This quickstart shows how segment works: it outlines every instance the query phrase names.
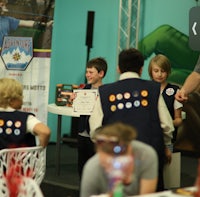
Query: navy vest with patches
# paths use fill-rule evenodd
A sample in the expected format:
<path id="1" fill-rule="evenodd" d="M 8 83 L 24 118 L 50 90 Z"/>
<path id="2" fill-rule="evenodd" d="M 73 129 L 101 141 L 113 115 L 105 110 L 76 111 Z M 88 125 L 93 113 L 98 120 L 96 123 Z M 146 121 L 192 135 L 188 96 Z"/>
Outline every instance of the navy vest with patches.
<path id="1" fill-rule="evenodd" d="M 8 148 L 25 147 L 30 146 L 34 146 L 36 145 L 35 140 L 35 136 L 30 133 L 27 133 L 26 120 L 27 122 L 28 115 L 32 115 L 34 114 L 19 111 L 7 112 L 0 111 L 0 149 Z"/>
<path id="2" fill-rule="evenodd" d="M 177 91 L 180 88 L 176 85 L 175 85 L 168 83 L 164 90 L 163 90 L 162 94 L 168 109 L 172 118 L 173 120 L 174 118 L 174 107 L 175 95 Z"/>
<path id="3" fill-rule="evenodd" d="M 149 81 L 136 78 L 132 78 L 130 79 L 120 80 L 116 82 L 109 84 L 104 85 L 99 88 L 100 97 L 104 116 L 102 125 L 103 125 L 115 122 L 121 122 L 126 123 L 135 127 L 138 132 L 137 139 L 150 145 L 154 147 L 158 154 L 161 159 L 164 155 L 164 144 L 163 133 L 162 129 L 160 125 L 160 121 L 157 108 L 158 108 L 158 100 L 160 92 L 160 84 L 152 81 Z"/>

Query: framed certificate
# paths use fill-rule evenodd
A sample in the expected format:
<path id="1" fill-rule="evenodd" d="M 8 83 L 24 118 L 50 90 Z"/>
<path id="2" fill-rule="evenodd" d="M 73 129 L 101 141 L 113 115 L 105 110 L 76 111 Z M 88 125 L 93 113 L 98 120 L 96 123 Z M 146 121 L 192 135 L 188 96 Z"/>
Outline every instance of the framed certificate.
<path id="1" fill-rule="evenodd" d="M 97 89 L 78 89 L 73 91 L 75 94 L 75 99 L 74 99 L 72 107 L 73 107 L 73 113 L 77 114 L 78 115 L 90 115 L 92 113 L 97 96 Z"/>

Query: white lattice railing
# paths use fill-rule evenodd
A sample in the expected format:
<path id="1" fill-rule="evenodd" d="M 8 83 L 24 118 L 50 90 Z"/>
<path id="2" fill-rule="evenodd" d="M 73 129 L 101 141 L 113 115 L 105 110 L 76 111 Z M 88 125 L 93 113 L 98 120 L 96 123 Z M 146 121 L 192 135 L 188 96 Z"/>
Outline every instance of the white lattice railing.
<path id="1" fill-rule="evenodd" d="M 42 147 L 39 146 L 35 147 L 30 147 L 16 148 L 4 149 L 0 150 L 0 179 L 8 175 L 10 169 L 14 167 L 18 166 L 18 170 L 17 173 L 23 176 L 31 177 L 31 178 L 35 180 L 38 185 L 40 185 L 44 177 L 46 170 L 46 151 L 47 150 Z"/>

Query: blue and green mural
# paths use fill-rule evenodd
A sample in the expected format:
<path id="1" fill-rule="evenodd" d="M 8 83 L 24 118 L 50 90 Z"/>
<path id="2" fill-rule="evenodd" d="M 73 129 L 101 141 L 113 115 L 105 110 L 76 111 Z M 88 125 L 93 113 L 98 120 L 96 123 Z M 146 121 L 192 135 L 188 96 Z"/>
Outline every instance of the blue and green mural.
<path id="1" fill-rule="evenodd" d="M 145 58 L 146 58 L 150 57 L 153 53 L 156 54 L 163 54 L 167 56 L 170 60 L 171 61 L 172 71 L 170 76 L 169 79 L 170 82 L 182 85 L 188 75 L 190 74 L 194 67 L 197 61 L 199 55 L 199 51 L 193 51 L 189 46 L 189 37 L 175 28 L 169 25 L 161 25 L 156 29 L 152 32 L 150 33 L 141 40 L 138 47 L 140 51 L 144 54 Z"/>

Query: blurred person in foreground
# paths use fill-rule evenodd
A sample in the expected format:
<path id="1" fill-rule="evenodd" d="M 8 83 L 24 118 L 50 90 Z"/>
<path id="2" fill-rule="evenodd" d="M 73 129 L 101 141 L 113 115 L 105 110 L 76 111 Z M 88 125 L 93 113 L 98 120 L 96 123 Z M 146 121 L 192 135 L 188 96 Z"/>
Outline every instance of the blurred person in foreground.
<path id="1" fill-rule="evenodd" d="M 151 193 L 156 191 L 157 182 L 158 178 L 158 162 L 157 155 L 154 149 L 150 146 L 142 142 L 135 140 L 137 134 L 135 128 L 129 125 L 118 122 L 109 125 L 103 126 L 96 131 L 94 137 L 96 148 L 96 153 L 93 157 L 89 159 L 85 166 L 83 171 L 83 175 L 81 183 L 81 197 L 89 197 L 93 195 L 107 194 L 107 196 L 111 196 L 114 194 L 117 184 L 121 183 L 121 196 L 129 196 L 141 194 Z"/>
<path id="2" fill-rule="evenodd" d="M 49 141 L 50 135 L 50 130 L 48 127 L 35 117 L 35 115 L 31 113 L 20 111 L 23 103 L 23 87 L 21 83 L 14 79 L 8 78 L 1 78 L 0 81 L 0 139 L 0 149 L 8 148 L 27 147 L 39 145 L 45 147 L 47 146 Z"/>

